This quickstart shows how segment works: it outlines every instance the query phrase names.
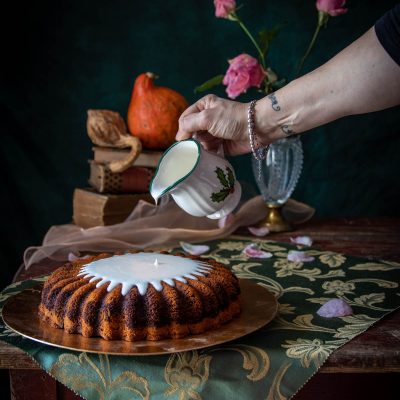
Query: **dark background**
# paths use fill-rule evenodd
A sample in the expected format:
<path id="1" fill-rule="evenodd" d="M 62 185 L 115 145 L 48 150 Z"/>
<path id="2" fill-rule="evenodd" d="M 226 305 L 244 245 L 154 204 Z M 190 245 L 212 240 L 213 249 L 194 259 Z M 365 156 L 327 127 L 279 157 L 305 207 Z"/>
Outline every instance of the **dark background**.
<path id="1" fill-rule="evenodd" d="M 96 0 L 55 2 L 44 0 L 2 5 L 1 28 L 2 52 L 1 71 L 1 125 L 2 209 L 1 286 L 5 286 L 21 262 L 22 252 L 27 246 L 40 244 L 45 233 L 51 225 L 69 223 L 72 215 L 72 194 L 75 187 L 86 186 L 89 170 L 87 161 L 91 156 L 91 144 L 85 130 L 86 109 L 101 108 L 116 110 L 125 117 L 134 79 L 140 72 L 151 71 L 160 76 L 158 84 L 180 91 L 191 103 L 200 97 L 193 92 L 194 87 L 213 76 L 226 71 L 228 59 L 245 52 L 255 55 L 252 45 L 235 23 L 214 17 L 213 0 L 171 1 L 114 1 Z M 398 216 L 400 156 L 399 108 L 343 119 L 314 130 L 303 136 L 304 164 L 302 175 L 293 197 L 315 207 L 319 217 L 348 216 Z M 304 52 L 315 28 L 317 17 L 314 1 L 242 0 L 243 6 L 239 13 L 253 32 L 280 24 L 285 25 L 271 46 L 268 63 L 282 77 L 293 78 L 296 64 Z M 309 71 L 327 60 L 367 30 L 396 1 L 348 0 L 349 13 L 330 19 L 327 28 L 322 31 L 315 49 L 306 63 L 303 72 Z M 240 179 L 254 185 L 248 155 L 233 160 Z M 245 102 L 258 95 L 253 92 L 237 99 Z M 213 92 L 225 96 L 222 88 Z"/>
<path id="2" fill-rule="evenodd" d="M 179 90 L 191 103 L 200 96 L 193 94 L 193 88 L 210 77 L 225 72 L 228 59 L 245 52 L 255 55 L 251 44 L 235 23 L 215 18 L 212 0 L 155 0 L 151 1 L 119 0 L 66 0 L 62 2 L 32 0 L 2 3 L 1 16 L 1 61 L 0 120 L 2 143 L 0 149 L 0 163 L 2 175 L 1 208 L 0 289 L 9 283 L 21 261 L 23 251 L 27 246 L 40 244 L 45 233 L 51 225 L 68 223 L 71 219 L 73 188 L 87 186 L 88 170 L 87 160 L 91 157 L 91 145 L 85 130 L 86 110 L 90 108 L 104 108 L 118 111 L 125 117 L 134 79 L 140 72 L 151 71 L 160 76 L 159 84 Z M 304 168 L 293 197 L 315 207 L 319 217 L 344 216 L 399 216 L 400 112 L 397 108 L 368 115 L 347 118 L 314 130 L 303 136 Z M 271 46 L 268 64 L 282 77 L 293 78 L 296 64 L 304 52 L 314 31 L 317 16 L 314 0 L 244 0 L 240 14 L 253 32 L 280 24 L 285 25 Z M 329 20 L 328 27 L 321 32 L 317 45 L 305 65 L 303 73 L 319 66 L 367 30 L 383 13 L 394 5 L 397 1 L 349 0 L 347 5 L 349 13 Z M 248 155 L 233 160 L 238 177 L 254 185 Z M 238 99 L 246 101 L 258 95 L 253 92 Z M 213 92 L 224 96 L 224 91 L 220 89 Z M 1 370 L 0 379 L 5 378 L 6 372 Z"/>

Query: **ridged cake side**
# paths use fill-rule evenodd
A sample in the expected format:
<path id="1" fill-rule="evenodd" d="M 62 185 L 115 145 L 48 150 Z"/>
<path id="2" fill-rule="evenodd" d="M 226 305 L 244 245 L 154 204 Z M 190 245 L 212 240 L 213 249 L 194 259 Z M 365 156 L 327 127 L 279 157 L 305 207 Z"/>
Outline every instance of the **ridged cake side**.
<path id="1" fill-rule="evenodd" d="M 54 327 L 63 329 L 70 333 L 79 333 L 86 337 L 100 336 L 108 340 L 122 339 L 127 341 L 148 340 L 160 340 L 166 338 L 181 338 L 191 334 L 198 334 L 219 327 L 240 313 L 240 289 L 237 277 L 223 265 L 213 260 L 205 260 L 198 257 L 179 254 L 180 256 L 197 260 L 206 261 L 212 268 L 197 279 L 187 279 L 187 284 L 174 280 L 175 286 L 162 282 L 162 291 L 157 291 L 150 283 L 145 294 L 141 295 L 135 286 L 123 297 L 120 284 L 107 293 L 108 282 L 96 289 L 96 284 L 100 279 L 90 282 L 90 278 L 83 278 L 78 275 L 83 264 L 111 256 L 111 254 L 101 254 L 101 255 L 69 263 L 57 269 L 44 284 L 39 312 L 40 318 Z"/>

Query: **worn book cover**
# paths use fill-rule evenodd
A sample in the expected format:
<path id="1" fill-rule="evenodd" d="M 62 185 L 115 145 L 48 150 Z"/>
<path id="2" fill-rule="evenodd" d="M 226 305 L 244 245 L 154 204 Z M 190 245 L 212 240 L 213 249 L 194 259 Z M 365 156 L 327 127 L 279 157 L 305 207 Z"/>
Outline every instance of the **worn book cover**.
<path id="1" fill-rule="evenodd" d="M 149 192 L 150 184 L 155 172 L 154 168 L 133 166 L 120 173 L 114 173 L 109 170 L 106 165 L 90 160 L 90 171 L 89 184 L 99 192 L 102 193 L 144 193 Z"/>
<path id="2" fill-rule="evenodd" d="M 140 200 L 143 200 L 152 203 L 154 202 L 149 193 L 137 194 L 105 194 L 99 193 L 91 188 L 75 188 L 73 196 L 73 220 L 75 224 L 84 228 L 90 228 L 88 227 L 110 225 L 122 222 L 127 218 Z"/>
<path id="3" fill-rule="evenodd" d="M 95 162 L 106 164 L 115 161 L 119 161 L 125 159 L 128 155 L 131 149 L 122 149 L 116 148 L 96 146 L 92 148 Z M 156 151 L 150 151 L 142 150 L 138 157 L 133 164 L 136 166 L 150 167 L 154 168 L 157 167 L 159 161 L 163 153 Z"/>

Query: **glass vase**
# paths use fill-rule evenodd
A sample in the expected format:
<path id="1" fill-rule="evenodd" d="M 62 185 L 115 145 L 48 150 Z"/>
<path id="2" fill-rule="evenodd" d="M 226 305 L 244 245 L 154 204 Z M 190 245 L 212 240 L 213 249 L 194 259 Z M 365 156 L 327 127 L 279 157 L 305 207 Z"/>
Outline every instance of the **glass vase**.
<path id="1" fill-rule="evenodd" d="M 258 187 L 265 202 L 268 210 L 266 219 L 261 222 L 260 225 L 266 227 L 273 232 L 279 232 L 291 230 L 292 228 L 288 222 L 282 217 L 281 208 L 286 202 L 294 190 L 300 176 L 303 162 L 303 153 L 301 141 L 299 136 L 295 135 L 290 137 L 278 140 L 271 144 L 268 150 L 266 159 L 262 161 L 258 161 L 252 158 L 252 163 L 253 171 Z"/>

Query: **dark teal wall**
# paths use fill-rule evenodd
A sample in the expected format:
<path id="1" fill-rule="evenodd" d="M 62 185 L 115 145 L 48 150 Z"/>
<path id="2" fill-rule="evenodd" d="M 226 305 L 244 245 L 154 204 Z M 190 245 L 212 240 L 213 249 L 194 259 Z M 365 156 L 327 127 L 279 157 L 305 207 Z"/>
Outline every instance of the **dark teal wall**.
<path id="1" fill-rule="evenodd" d="M 2 228 L 4 240 L 1 253 L 2 273 L 7 280 L 20 261 L 22 250 L 29 245 L 39 244 L 50 225 L 70 222 L 72 210 L 72 192 L 74 187 L 86 185 L 91 146 L 85 130 L 86 110 L 90 108 L 104 108 L 116 110 L 125 116 L 134 77 L 143 71 L 152 71 L 160 76 L 159 83 L 177 89 L 191 102 L 199 97 L 192 92 L 194 87 L 208 78 L 226 70 L 226 60 L 242 52 L 254 53 L 251 44 L 234 23 L 214 17 L 213 0 L 191 1 L 107 1 L 60 1 L 15 2 L 2 10 L 1 121 L 2 144 L 0 160 L 3 172 L 2 197 Z M 307 133 L 303 138 L 305 157 L 304 171 L 293 197 L 315 206 L 319 216 L 398 216 L 400 157 L 399 108 L 374 114 L 344 119 Z M 314 1 L 243 0 L 242 16 L 253 31 L 278 24 L 287 24 L 271 46 L 269 65 L 283 76 L 292 77 L 296 63 L 304 52 L 315 26 L 316 15 Z M 397 2 L 393 1 L 348 0 L 348 14 L 330 20 L 328 28 L 321 33 L 317 46 L 305 66 L 304 72 L 318 66 L 359 36 L 371 26 L 379 16 Z M 247 157 L 240 157 L 234 161 L 239 177 L 254 184 Z M 243 97 L 243 102 L 253 97 L 254 93 Z"/>

